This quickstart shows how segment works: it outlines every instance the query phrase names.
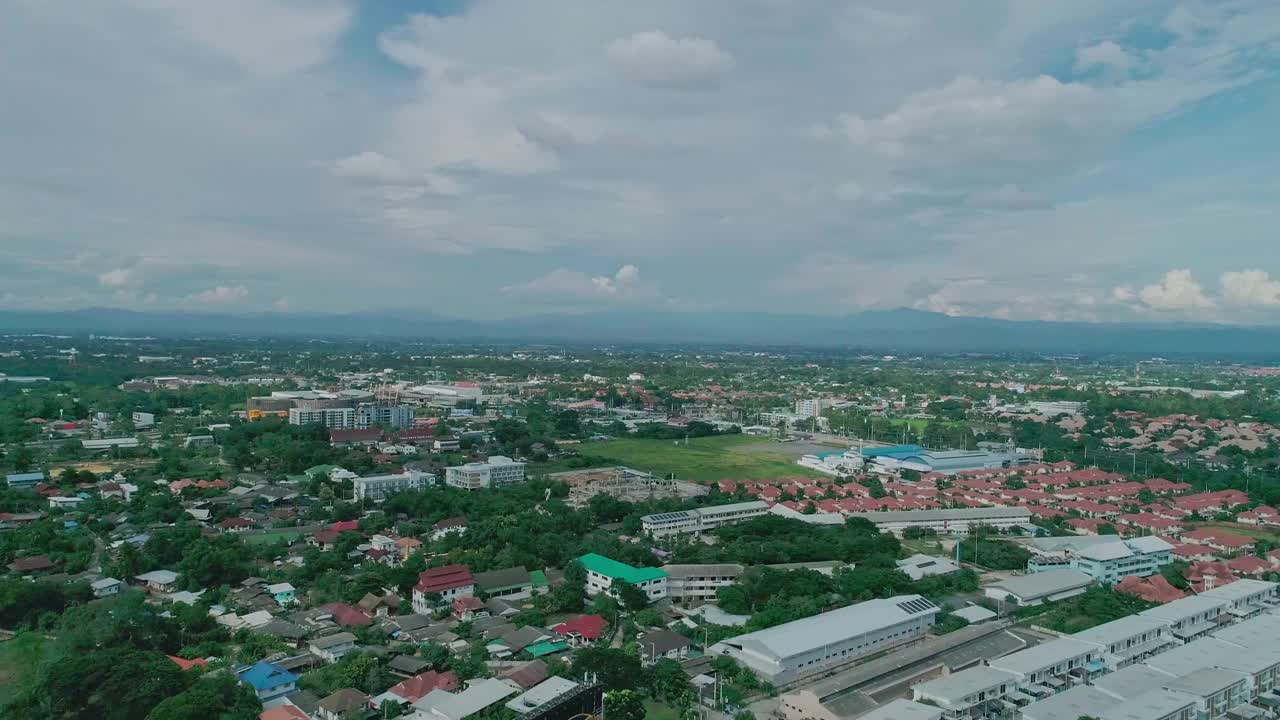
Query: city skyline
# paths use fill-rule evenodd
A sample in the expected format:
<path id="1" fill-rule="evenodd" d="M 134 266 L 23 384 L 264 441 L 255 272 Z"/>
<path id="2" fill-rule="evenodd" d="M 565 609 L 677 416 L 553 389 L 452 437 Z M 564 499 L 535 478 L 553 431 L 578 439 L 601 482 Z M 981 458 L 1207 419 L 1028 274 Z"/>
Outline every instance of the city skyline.
<path id="1" fill-rule="evenodd" d="M 1280 8 L 1266 2 L 970 3 L 943 11 L 928 3 L 652 2 L 430 2 L 133 0 L 93 7 L 17 1 L 0 31 L 0 91 L 13 102 L 0 119 L 0 212 L 0 307 L 7 309 L 123 308 L 142 311 L 329 312 L 425 307 L 446 315 L 497 318 L 533 313 L 618 309 L 840 313 L 902 307 L 966 316 L 1081 321 L 1280 322 L 1280 243 L 1275 242 L 1275 115 Z"/>

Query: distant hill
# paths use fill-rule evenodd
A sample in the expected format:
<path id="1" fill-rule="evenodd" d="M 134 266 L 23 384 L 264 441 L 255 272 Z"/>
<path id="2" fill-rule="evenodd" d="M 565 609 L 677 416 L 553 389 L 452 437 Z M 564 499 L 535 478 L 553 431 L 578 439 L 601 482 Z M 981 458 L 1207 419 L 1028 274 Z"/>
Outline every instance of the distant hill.
<path id="1" fill-rule="evenodd" d="M 713 344 L 717 345 L 842 347 L 915 352 L 1014 352 L 1188 354 L 1219 356 L 1280 357 L 1280 328 L 1189 324 L 1104 324 L 1009 321 L 986 318 L 956 317 L 908 309 L 866 312 L 837 317 L 747 312 L 668 312 L 633 310 L 575 314 L 549 314 L 495 321 L 477 321 L 445 317 L 416 310 L 367 312 L 346 314 L 141 312 L 113 309 L 86 309 L 60 312 L 0 311 L 0 332 L 27 331 L 165 336 L 228 335 L 304 337 L 414 338 L 470 341 Z"/>

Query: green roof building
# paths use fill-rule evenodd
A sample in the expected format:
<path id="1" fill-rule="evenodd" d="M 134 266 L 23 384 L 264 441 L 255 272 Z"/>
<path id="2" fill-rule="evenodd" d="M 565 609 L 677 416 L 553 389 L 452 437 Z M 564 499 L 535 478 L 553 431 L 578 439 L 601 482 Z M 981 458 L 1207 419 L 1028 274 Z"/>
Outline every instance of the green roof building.
<path id="1" fill-rule="evenodd" d="M 615 580 L 624 581 L 645 591 L 651 603 L 667 596 L 667 573 L 659 568 L 647 567 L 636 567 L 593 553 L 589 553 L 576 559 L 587 571 L 586 591 L 589 596 L 604 593 L 614 597 L 612 586 Z"/>

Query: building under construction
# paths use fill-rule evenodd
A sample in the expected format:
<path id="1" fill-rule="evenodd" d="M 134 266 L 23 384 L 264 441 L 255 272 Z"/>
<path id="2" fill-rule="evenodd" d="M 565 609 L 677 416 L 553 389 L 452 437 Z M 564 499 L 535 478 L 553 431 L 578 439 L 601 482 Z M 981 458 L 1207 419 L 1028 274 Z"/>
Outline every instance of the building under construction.
<path id="1" fill-rule="evenodd" d="M 632 502 L 662 498 L 691 498 L 707 494 L 709 490 L 703 485 L 667 478 L 660 478 L 651 474 L 620 466 L 586 469 L 550 474 L 550 478 L 564 482 L 570 486 L 569 504 L 576 507 L 584 506 L 596 494 L 606 494 L 623 501 Z"/>

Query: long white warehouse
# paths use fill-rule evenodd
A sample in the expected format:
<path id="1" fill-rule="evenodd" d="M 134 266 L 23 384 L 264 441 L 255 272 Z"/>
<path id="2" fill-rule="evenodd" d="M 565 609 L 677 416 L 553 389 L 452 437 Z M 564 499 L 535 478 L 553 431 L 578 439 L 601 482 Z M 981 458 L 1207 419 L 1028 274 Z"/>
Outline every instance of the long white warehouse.
<path id="1" fill-rule="evenodd" d="M 822 673 L 864 657 L 915 641 L 925 636 L 941 609 L 918 594 L 872 600 L 721 641 L 710 648 L 708 654 L 729 655 L 775 685 Z"/>
<path id="2" fill-rule="evenodd" d="M 848 518 L 863 518 L 875 524 L 879 530 L 901 535 L 908 528 L 930 529 L 939 534 L 966 535 L 976 526 L 989 526 L 1000 530 L 1031 524 L 1031 511 L 1023 507 L 993 507 L 981 508 L 894 511 L 850 513 Z"/>

